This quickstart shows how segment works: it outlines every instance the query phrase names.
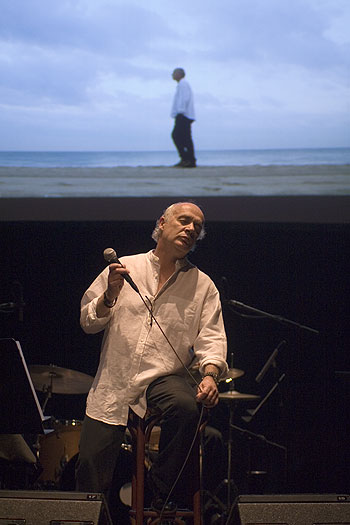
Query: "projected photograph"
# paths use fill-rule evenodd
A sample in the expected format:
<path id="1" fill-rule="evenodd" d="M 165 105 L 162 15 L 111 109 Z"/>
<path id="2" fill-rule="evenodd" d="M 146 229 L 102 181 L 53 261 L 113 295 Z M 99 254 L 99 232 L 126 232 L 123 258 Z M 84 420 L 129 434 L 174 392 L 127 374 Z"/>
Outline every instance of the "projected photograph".
<path id="1" fill-rule="evenodd" d="M 349 428 L 350 382 L 350 278 L 350 0 L 1 0 L 0 21 L 0 354 L 0 525 L 96 524 L 105 525 L 239 525 L 270 525 L 350 524 Z M 24 364 L 43 415 L 38 426 L 20 374 Z M 100 516 L 87 515 L 100 501 L 105 501 Z"/>
<path id="2" fill-rule="evenodd" d="M 108 198 L 286 196 L 344 196 L 350 194 L 349 93 L 349 38 L 350 6 L 342 0 L 325 1 L 307 0 L 289 3 L 276 0 L 233 1 L 179 3 L 151 1 L 147 5 L 139 1 L 42 3 L 14 1 L 6 3 L 2 11 L 1 101 L 0 197 L 4 199 Z"/>

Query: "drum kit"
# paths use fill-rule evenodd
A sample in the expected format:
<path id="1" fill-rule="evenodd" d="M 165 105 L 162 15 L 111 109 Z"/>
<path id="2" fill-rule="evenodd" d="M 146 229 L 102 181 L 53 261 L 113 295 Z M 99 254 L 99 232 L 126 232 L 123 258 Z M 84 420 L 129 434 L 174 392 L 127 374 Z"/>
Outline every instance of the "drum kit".
<path id="1" fill-rule="evenodd" d="M 234 415 L 237 404 L 245 402 L 259 399 L 258 395 L 242 393 L 234 389 L 234 380 L 244 375 L 244 371 L 234 368 L 230 368 L 225 381 L 229 381 L 230 386 L 228 391 L 219 393 L 219 400 L 229 405 L 229 421 L 227 447 L 227 471 L 226 478 L 223 482 L 226 486 L 226 501 L 223 506 L 227 512 L 231 507 L 232 501 L 232 489 L 231 485 L 232 479 L 232 457 L 233 443 Z"/>
<path id="2" fill-rule="evenodd" d="M 51 421 L 51 428 L 45 429 L 45 433 L 37 436 L 37 442 L 35 446 L 37 450 L 37 458 L 42 470 L 37 482 L 40 487 L 45 489 L 74 490 L 74 476 L 75 464 L 77 459 L 82 425 L 82 421 L 74 419 L 68 420 L 60 420 L 45 417 Z M 92 385 L 93 377 L 81 372 L 52 365 L 33 365 L 28 368 L 35 389 L 45 395 L 42 409 L 43 413 L 49 399 L 55 394 L 86 394 Z M 259 399 L 257 395 L 242 393 L 234 389 L 234 380 L 244 375 L 244 371 L 236 368 L 229 368 L 225 381 L 229 384 L 229 391 L 219 392 L 219 401 L 229 405 L 229 430 L 227 446 L 227 473 L 224 482 L 227 487 L 227 500 L 224 505 L 226 509 L 230 508 L 232 496 L 231 482 L 232 478 L 232 470 L 231 457 L 233 442 L 232 429 L 235 409 L 238 403 L 242 403 Z M 130 488 L 131 476 L 129 471 L 131 462 L 131 446 L 126 436 L 125 442 L 122 446 L 119 462 L 121 467 L 119 471 L 118 491 L 122 504 L 130 505 Z M 159 441 L 160 427 L 155 427 L 150 439 L 149 448 L 152 453 L 157 451 Z"/>
<path id="3" fill-rule="evenodd" d="M 65 472 L 70 470 L 70 462 L 74 462 L 78 452 L 82 422 L 76 419 L 68 420 L 61 420 L 46 416 L 51 428 L 45 428 L 44 434 L 39 434 L 34 447 L 37 451 L 37 457 L 42 470 L 37 482 L 41 488 L 53 488 L 64 489 L 62 485 Z M 60 367 L 52 365 L 35 365 L 29 366 L 29 372 L 34 386 L 37 391 L 44 393 L 45 397 L 42 408 L 43 412 L 49 399 L 55 394 L 84 394 L 88 392 L 93 382 L 93 377 L 81 372 Z M 73 485 L 67 489 L 74 489 L 74 476 L 70 484 Z"/>
<path id="4" fill-rule="evenodd" d="M 45 429 L 43 434 L 39 434 L 35 445 L 37 460 L 42 470 L 37 480 L 37 486 L 41 489 L 72 491 L 75 487 L 75 465 L 77 460 L 82 426 L 82 421 L 76 419 L 64 420 L 45 416 L 50 422 L 50 428 Z M 45 395 L 42 408 L 43 412 L 49 399 L 55 394 L 86 394 L 92 385 L 93 377 L 81 372 L 52 365 L 31 365 L 29 371 L 33 385 L 37 391 Z M 117 500 L 121 506 L 131 506 L 131 438 L 127 429 L 125 439 L 119 455 L 117 467 L 118 479 L 114 480 L 114 488 Z M 154 425 L 148 444 L 148 457 L 157 452 L 160 435 L 160 427 Z"/>

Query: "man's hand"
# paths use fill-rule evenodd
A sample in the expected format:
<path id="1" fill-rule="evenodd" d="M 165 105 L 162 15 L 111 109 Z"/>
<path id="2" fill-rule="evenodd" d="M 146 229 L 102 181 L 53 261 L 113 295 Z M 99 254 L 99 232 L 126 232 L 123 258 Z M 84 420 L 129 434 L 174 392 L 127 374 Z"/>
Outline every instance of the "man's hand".
<path id="1" fill-rule="evenodd" d="M 117 299 L 124 284 L 123 274 L 130 273 L 123 265 L 116 263 L 109 264 L 108 285 L 107 289 L 104 294 L 100 296 L 97 303 L 96 310 L 97 317 L 105 317 L 109 314 L 111 309 L 114 305 Z M 111 306 L 106 306 L 105 301 L 106 299 Z"/>
<path id="2" fill-rule="evenodd" d="M 121 290 L 124 284 L 124 280 L 123 275 L 130 272 L 122 265 L 117 263 L 113 263 L 109 265 L 108 286 L 106 293 L 108 297 L 108 299 L 112 301 L 118 297 Z"/>
<path id="3" fill-rule="evenodd" d="M 204 377 L 199 385 L 198 390 L 196 397 L 196 401 L 203 403 L 206 408 L 212 408 L 217 405 L 219 399 L 219 395 L 216 383 L 212 376 L 209 376 Z"/>

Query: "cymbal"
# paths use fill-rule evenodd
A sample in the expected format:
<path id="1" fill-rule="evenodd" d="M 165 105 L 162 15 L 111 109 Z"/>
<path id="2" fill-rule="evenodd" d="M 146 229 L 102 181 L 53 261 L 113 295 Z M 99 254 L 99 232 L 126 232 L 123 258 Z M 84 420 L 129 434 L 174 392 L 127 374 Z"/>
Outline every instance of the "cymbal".
<path id="1" fill-rule="evenodd" d="M 67 369 L 52 365 L 33 365 L 29 367 L 29 371 L 36 390 L 46 392 L 49 388 L 52 393 L 65 394 L 80 394 L 88 392 L 93 382 L 93 377 L 81 372 Z"/>
<path id="2" fill-rule="evenodd" d="M 236 391 L 229 391 L 227 392 L 219 393 L 219 398 L 220 400 L 229 401 L 236 401 L 234 400 L 241 401 L 248 400 L 259 399 L 260 396 L 251 394 L 247 394 Z"/>
<path id="3" fill-rule="evenodd" d="M 227 376 L 223 379 L 220 379 L 220 381 L 225 381 L 228 379 L 235 379 L 244 375 L 245 372 L 242 370 L 235 368 L 229 368 Z"/>

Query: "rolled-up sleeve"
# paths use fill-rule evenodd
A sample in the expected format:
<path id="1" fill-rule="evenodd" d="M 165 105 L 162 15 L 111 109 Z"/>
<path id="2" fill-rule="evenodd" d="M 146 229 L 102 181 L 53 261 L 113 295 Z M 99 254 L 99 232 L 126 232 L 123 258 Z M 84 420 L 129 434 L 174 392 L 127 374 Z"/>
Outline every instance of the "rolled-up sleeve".
<path id="1" fill-rule="evenodd" d="M 223 378 L 227 375 L 228 367 L 226 360 L 227 356 L 227 342 L 222 313 L 220 298 L 218 291 L 213 287 L 208 292 L 203 304 L 200 321 L 199 332 L 194 344 L 194 351 L 199 362 L 199 370 L 202 374 L 206 365 L 212 364 L 218 367 L 220 371 L 220 377 Z"/>
<path id="2" fill-rule="evenodd" d="M 107 286 L 108 266 L 94 281 L 84 294 L 81 301 L 80 322 L 81 327 L 87 334 L 95 334 L 105 329 L 109 322 L 112 315 L 112 308 L 107 316 L 101 318 L 97 317 L 96 311 L 96 307 L 98 299 L 105 290 Z"/>

